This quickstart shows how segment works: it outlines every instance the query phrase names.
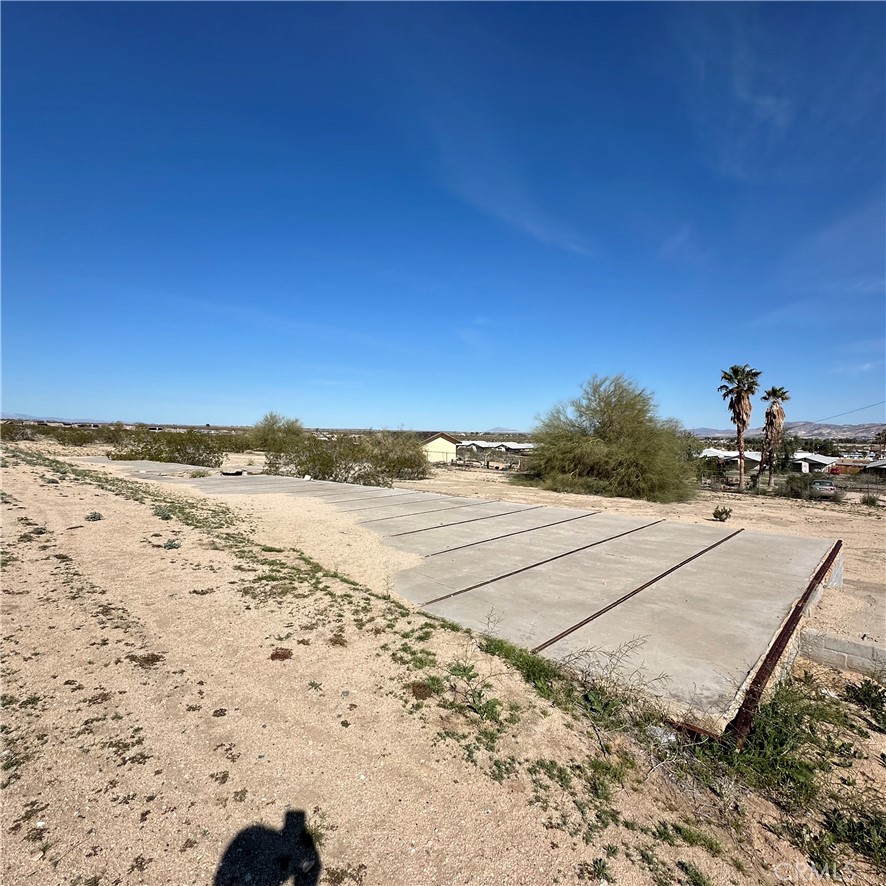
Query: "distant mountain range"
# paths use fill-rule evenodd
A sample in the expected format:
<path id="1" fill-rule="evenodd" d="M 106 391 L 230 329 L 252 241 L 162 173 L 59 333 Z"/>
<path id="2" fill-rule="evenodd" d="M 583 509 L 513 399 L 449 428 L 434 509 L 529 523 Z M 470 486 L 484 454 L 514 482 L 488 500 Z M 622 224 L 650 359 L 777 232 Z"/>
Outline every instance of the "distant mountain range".
<path id="1" fill-rule="evenodd" d="M 872 440 L 875 435 L 886 428 L 883 423 L 841 425 L 809 422 L 789 422 L 785 425 L 787 433 L 802 438 L 809 438 L 840 440 Z M 719 429 L 702 427 L 689 429 L 689 432 L 700 438 L 711 438 L 724 439 L 735 438 L 735 428 Z M 54 417 L 36 417 L 31 415 L 16 413 L 3 413 L 3 419 L 61 421 L 81 423 L 105 423 L 100 421 L 85 419 L 62 419 Z M 495 435 L 504 438 L 514 435 L 523 436 L 528 432 L 497 426 L 481 432 L 482 436 Z M 745 437 L 761 437 L 763 433 L 762 427 L 748 429 Z"/>
<path id="2" fill-rule="evenodd" d="M 785 426 L 786 432 L 790 435 L 806 439 L 814 438 L 819 439 L 846 440 L 870 440 L 886 426 L 881 423 L 845 425 L 829 424 L 810 422 L 788 422 Z M 735 438 L 735 429 L 690 428 L 690 433 L 702 438 Z M 762 427 L 748 429 L 745 437 L 761 437 L 763 433 Z"/>
<path id="3" fill-rule="evenodd" d="M 48 421 L 74 423 L 99 423 L 108 423 L 93 419 L 75 418 L 63 418 L 52 416 L 35 416 L 27 414 L 2 412 L 2 418 L 7 420 L 38 421 Z"/>

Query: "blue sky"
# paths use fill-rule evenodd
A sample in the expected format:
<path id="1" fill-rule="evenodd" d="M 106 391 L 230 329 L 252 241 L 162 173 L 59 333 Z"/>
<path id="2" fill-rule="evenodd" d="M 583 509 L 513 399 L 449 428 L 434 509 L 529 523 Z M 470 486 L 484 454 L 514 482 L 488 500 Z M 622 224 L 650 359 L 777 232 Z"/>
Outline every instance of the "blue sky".
<path id="1" fill-rule="evenodd" d="M 884 30 L 883 4 L 66 4 L 5 2 L 2 9 L 3 171 L 2 410 L 101 419 L 250 424 L 269 408 L 300 417 L 307 425 L 481 429 L 498 424 L 521 429 L 593 374 L 624 373 L 655 392 L 662 412 L 695 427 L 729 425 L 718 391 L 720 369 L 745 361 L 763 370 L 762 383 L 791 389 L 788 419 L 816 420 L 885 399 Z M 883 405 L 839 419 L 860 422 L 884 420 Z"/>

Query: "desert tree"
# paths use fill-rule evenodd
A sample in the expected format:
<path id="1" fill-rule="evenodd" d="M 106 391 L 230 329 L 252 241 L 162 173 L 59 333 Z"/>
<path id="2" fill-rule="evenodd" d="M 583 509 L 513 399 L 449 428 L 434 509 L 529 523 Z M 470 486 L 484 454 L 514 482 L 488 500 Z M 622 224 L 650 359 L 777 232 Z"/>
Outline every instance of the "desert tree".
<path id="1" fill-rule="evenodd" d="M 763 450 L 758 475 L 758 485 L 765 464 L 768 464 L 768 486 L 771 490 L 773 484 L 773 466 L 776 452 L 781 445 L 783 437 L 785 420 L 785 412 L 782 404 L 791 398 L 787 388 L 773 386 L 766 390 L 760 399 L 769 404 L 766 410 L 764 424 Z"/>
<path id="2" fill-rule="evenodd" d="M 744 436 L 749 426 L 752 409 L 751 398 L 758 390 L 761 371 L 745 365 L 734 365 L 721 373 L 721 384 L 718 389 L 727 404 L 731 419 L 736 428 L 737 443 L 739 458 L 739 490 L 744 489 L 745 460 L 744 456 L 745 448 Z"/>
<path id="3" fill-rule="evenodd" d="M 249 431 L 250 443 L 254 448 L 268 452 L 282 452 L 294 441 L 302 437 L 305 432 L 301 422 L 296 418 L 287 418 L 278 413 L 272 411 L 265 414 Z"/>
<path id="4" fill-rule="evenodd" d="M 530 475 L 549 489 L 663 501 L 685 500 L 691 496 L 687 441 L 678 422 L 658 417 L 653 395 L 622 375 L 594 377 L 584 385 L 578 397 L 554 407 L 539 419 L 533 435 L 536 447 L 530 459 Z"/>

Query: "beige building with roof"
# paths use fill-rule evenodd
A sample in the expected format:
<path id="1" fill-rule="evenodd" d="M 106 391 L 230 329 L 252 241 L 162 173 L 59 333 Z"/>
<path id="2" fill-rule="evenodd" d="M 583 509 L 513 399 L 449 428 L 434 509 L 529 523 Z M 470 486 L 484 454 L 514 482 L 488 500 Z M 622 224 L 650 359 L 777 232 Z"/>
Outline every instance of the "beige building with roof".
<path id="1" fill-rule="evenodd" d="M 459 440 L 443 432 L 439 432 L 434 434 L 423 440 L 422 447 L 429 463 L 449 463 L 455 461 L 457 456 L 456 450 Z"/>

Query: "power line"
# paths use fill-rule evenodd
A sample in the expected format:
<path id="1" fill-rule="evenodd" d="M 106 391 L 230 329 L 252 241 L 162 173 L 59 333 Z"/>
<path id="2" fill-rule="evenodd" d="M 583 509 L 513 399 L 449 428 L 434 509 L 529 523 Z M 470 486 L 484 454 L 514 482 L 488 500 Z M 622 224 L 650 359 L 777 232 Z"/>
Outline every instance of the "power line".
<path id="1" fill-rule="evenodd" d="M 835 418 L 840 417 L 868 409 L 885 404 L 886 400 L 879 402 L 838 414 L 821 419 L 816 420 L 814 423 L 820 423 Z"/>

